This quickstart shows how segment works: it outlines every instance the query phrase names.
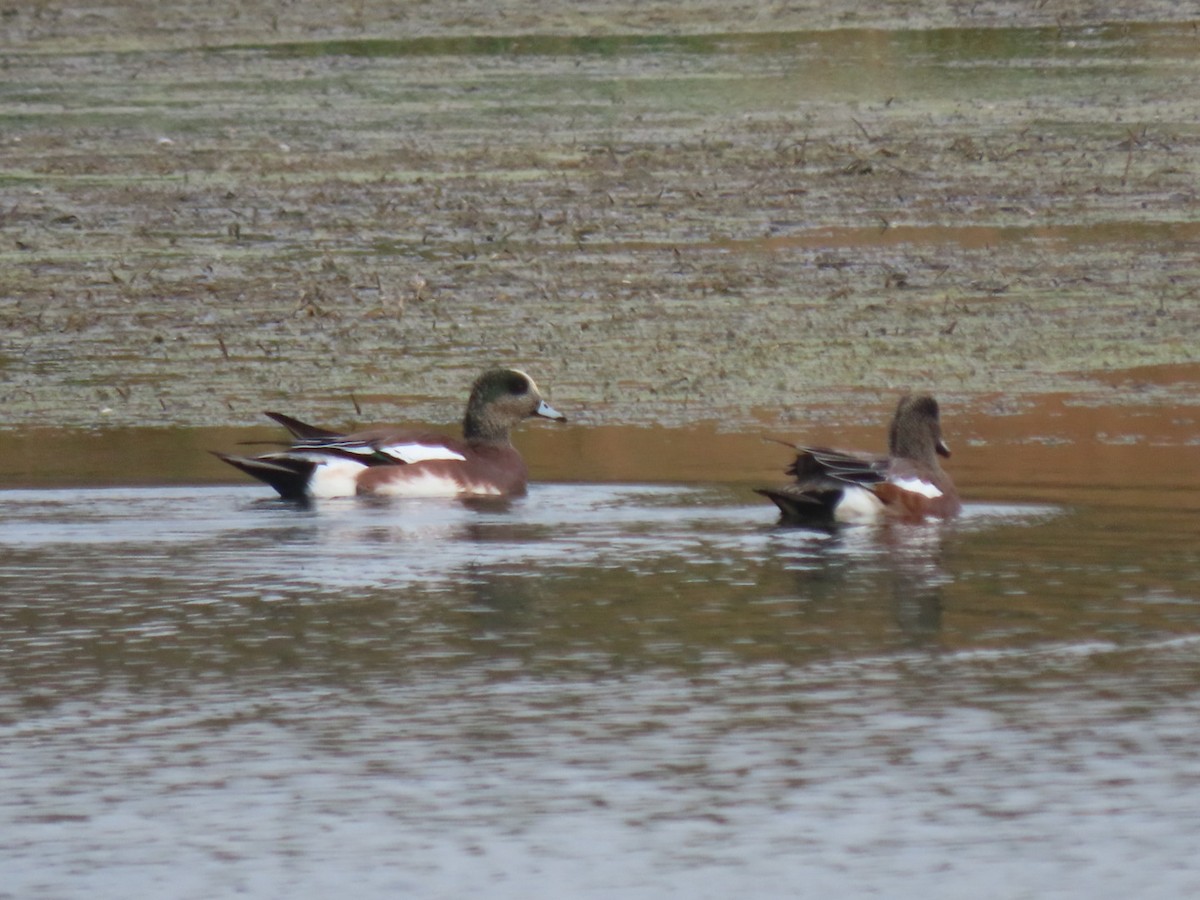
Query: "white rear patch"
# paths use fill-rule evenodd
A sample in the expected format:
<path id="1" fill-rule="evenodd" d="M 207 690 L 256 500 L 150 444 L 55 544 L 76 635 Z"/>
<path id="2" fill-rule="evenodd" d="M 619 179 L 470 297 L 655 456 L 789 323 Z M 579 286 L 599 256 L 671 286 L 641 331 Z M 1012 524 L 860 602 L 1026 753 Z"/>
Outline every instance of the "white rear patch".
<path id="1" fill-rule="evenodd" d="M 463 455 L 445 446 L 416 443 L 410 442 L 380 446 L 377 451 L 408 464 L 430 460 L 466 460 Z"/>
<path id="2" fill-rule="evenodd" d="M 880 518 L 883 510 L 883 503 L 873 492 L 865 488 L 853 486 L 849 486 L 844 489 L 841 498 L 834 509 L 833 513 L 835 521 L 850 524 L 861 524 L 877 522 Z"/>
<path id="3" fill-rule="evenodd" d="M 914 477 L 892 478 L 891 482 L 903 490 L 921 495 L 931 499 L 941 497 L 944 493 L 931 483 Z"/>
<path id="4" fill-rule="evenodd" d="M 336 459 L 324 457 L 314 469 L 308 484 L 309 496 L 319 499 L 352 496 L 356 495 L 358 475 L 367 468 L 364 464 L 352 460 Z"/>

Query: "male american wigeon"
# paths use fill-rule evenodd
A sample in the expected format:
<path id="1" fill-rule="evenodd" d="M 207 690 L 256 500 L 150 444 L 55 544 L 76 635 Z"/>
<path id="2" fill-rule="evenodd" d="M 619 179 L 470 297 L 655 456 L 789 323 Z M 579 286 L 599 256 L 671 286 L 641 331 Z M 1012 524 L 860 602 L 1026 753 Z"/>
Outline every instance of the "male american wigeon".
<path id="1" fill-rule="evenodd" d="M 913 522 L 928 518 L 948 518 L 957 515 L 962 506 L 950 475 L 942 469 L 937 456 L 950 457 L 950 450 L 943 439 L 937 401 L 927 394 L 901 397 L 889 429 L 888 456 L 871 458 L 832 449 L 796 446 L 797 458 L 787 471 L 796 482 L 779 487 L 757 489 L 779 506 L 782 523 L 827 527 L 840 524 L 862 524 L 894 520 Z"/>
<path id="2" fill-rule="evenodd" d="M 565 417 L 545 402 L 532 378 L 519 370 L 496 368 L 482 373 L 472 386 L 463 421 L 463 439 L 427 432 L 401 431 L 378 428 L 348 435 L 306 424 L 277 412 L 265 413 L 290 431 L 295 441 L 286 449 L 250 458 L 216 453 L 219 458 L 273 487 L 285 499 L 326 498 L 367 494 L 394 496 L 513 496 L 525 493 L 528 469 L 510 440 L 510 429 L 524 419 L 537 416 L 565 422 Z"/>

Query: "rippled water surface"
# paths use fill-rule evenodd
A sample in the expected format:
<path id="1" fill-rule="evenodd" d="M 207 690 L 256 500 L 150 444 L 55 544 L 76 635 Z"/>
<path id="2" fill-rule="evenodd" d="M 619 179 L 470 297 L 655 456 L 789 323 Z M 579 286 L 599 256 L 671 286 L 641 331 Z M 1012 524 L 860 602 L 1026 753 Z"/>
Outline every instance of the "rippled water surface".
<path id="1" fill-rule="evenodd" d="M 1133 504 L 971 504 L 958 524 L 826 534 L 774 528 L 772 510 L 743 487 L 548 483 L 510 504 L 332 502 L 307 510 L 265 499 L 259 486 L 0 491 L 0 850 L 6 862 L 1 897 L 327 896 L 336 891 L 372 896 L 804 896 L 919 895 L 933 897 L 1180 897 L 1199 891 L 1200 783 L 1200 563 L 1192 511 L 1160 511 Z"/>

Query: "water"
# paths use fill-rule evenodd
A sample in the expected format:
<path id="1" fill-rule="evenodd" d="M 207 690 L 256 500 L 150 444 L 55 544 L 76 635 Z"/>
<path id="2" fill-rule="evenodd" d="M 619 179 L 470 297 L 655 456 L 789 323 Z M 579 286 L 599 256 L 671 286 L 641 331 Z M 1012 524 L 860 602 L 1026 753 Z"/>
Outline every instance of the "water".
<path id="1" fill-rule="evenodd" d="M 512 504 L 329 502 L 308 511 L 267 499 L 259 485 L 13 490 L 0 493 L 0 852 L 6 861 L 1 897 L 324 896 L 348 890 L 365 897 L 554 896 L 861 896 L 902 891 L 932 897 L 1182 897 L 1200 890 L 1197 716 L 1200 712 L 1200 563 L 1191 511 L 1154 510 L 1123 494 L 1115 504 L 973 502 L 957 524 L 828 534 L 775 528 L 773 510 L 739 485 L 541 483 Z"/>

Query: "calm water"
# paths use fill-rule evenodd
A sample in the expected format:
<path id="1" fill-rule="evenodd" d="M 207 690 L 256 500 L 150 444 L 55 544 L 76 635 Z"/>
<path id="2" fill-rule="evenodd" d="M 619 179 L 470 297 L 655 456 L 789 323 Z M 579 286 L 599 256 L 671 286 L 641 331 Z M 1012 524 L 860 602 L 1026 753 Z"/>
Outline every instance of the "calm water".
<path id="1" fill-rule="evenodd" d="M 1192 510 L 1158 511 L 1125 494 L 1110 503 L 971 504 L 958 524 L 829 535 L 774 528 L 772 508 L 739 485 L 539 484 L 512 505 L 473 506 L 444 501 L 332 502 L 308 511 L 266 499 L 258 485 L 0 491 L 0 897 L 265 896 L 464 897 L 861 896 L 871 894 L 940 897 L 1182 897 L 1199 891 L 1200 559 Z"/>

